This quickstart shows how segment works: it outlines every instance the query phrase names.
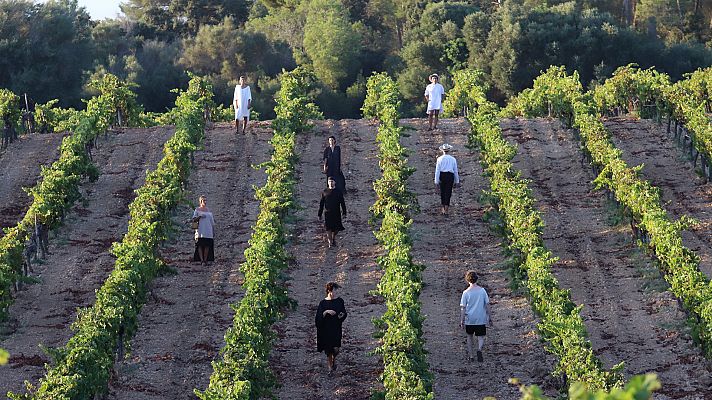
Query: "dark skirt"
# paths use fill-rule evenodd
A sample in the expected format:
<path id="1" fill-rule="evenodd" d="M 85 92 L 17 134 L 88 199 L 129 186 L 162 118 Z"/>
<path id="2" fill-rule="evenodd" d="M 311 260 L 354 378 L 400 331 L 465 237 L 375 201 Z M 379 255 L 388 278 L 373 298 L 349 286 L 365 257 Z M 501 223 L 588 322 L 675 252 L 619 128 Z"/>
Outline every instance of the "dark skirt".
<path id="1" fill-rule="evenodd" d="M 199 247 L 207 247 L 209 248 L 207 260 L 205 261 L 214 261 L 214 239 L 210 238 L 199 238 L 196 243 L 193 257 L 193 261 L 201 261 L 200 256 L 198 252 Z"/>
<path id="2" fill-rule="evenodd" d="M 328 211 L 328 210 L 324 212 L 324 225 L 326 230 L 329 231 L 339 232 L 345 229 L 342 223 L 342 217 L 339 209 L 338 208 L 334 211 Z"/>
<path id="3" fill-rule="evenodd" d="M 449 206 L 452 193 L 454 182 L 454 173 L 450 172 L 440 172 L 440 188 L 441 204 L 445 206 Z"/>

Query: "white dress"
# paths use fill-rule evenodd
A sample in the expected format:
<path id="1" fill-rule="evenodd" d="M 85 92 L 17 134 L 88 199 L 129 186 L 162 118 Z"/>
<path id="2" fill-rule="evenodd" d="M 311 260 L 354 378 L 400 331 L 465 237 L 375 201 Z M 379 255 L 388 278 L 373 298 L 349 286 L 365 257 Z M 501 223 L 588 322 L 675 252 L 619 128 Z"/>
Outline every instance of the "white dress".
<path id="1" fill-rule="evenodd" d="M 244 118 L 249 118 L 250 111 L 248 107 L 249 101 L 252 99 L 249 85 L 242 89 L 240 85 L 236 85 L 234 95 L 233 102 L 233 106 L 237 101 L 237 107 L 235 110 L 235 120 L 241 120 Z"/>
<path id="2" fill-rule="evenodd" d="M 445 93 L 444 88 L 441 84 L 437 83 L 431 83 L 425 88 L 424 96 L 428 96 L 428 104 L 427 109 L 428 113 L 433 110 L 437 110 L 442 111 L 442 100 Z"/>

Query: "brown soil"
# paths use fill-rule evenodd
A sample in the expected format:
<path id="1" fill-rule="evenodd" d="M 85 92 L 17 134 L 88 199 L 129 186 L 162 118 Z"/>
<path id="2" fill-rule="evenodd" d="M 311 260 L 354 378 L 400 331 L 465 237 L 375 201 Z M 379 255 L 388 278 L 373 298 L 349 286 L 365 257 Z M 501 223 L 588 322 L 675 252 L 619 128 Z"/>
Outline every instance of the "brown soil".
<path id="1" fill-rule="evenodd" d="M 275 395 L 281 399 L 336 399 L 367 400 L 373 388 L 378 388 L 377 379 L 382 370 L 380 357 L 367 354 L 379 344 L 373 337 L 374 327 L 370 318 L 381 316 L 385 309 L 380 300 L 368 294 L 380 281 L 381 273 L 374 260 L 381 252 L 369 224 L 369 208 L 375 200 L 372 183 L 380 176 L 375 139 L 376 126 L 363 120 L 320 121 L 313 132 L 302 135 L 299 139 L 297 152 L 302 159 L 297 169 L 299 179 L 296 196 L 301 207 L 295 214 L 294 236 L 288 249 L 294 260 L 288 272 L 289 296 L 297 301 L 298 307 L 275 326 L 278 336 L 272 356 L 271 364 L 281 384 Z M 322 155 L 328 136 L 333 134 L 342 148 L 342 169 L 346 177 L 346 202 L 348 216 L 344 221 L 345 230 L 337 236 L 338 245 L 334 248 L 327 248 L 323 226 L 317 217 L 321 192 L 326 186 L 325 176 L 321 172 Z M 345 300 L 348 316 L 344 324 L 343 346 L 337 359 L 338 371 L 333 377 L 327 377 L 326 357 L 316 352 L 314 314 L 319 302 L 324 296 L 324 284 L 332 280 L 341 284 L 340 294 Z"/>
<path id="2" fill-rule="evenodd" d="M 644 178 L 660 189 L 664 206 L 672 218 L 677 219 L 686 214 L 696 219 L 701 223 L 689 231 L 683 233 L 683 243 L 701 257 L 700 269 L 712 278 L 712 185 L 704 184 L 704 178 L 695 171 L 692 162 L 687 160 L 685 152 L 676 145 L 672 137 L 666 134 L 666 125 L 658 125 L 652 121 L 617 118 L 606 122 L 606 127 L 611 131 L 614 144 L 623 151 L 623 159 L 631 166 L 644 164 L 642 172 Z"/>
<path id="3" fill-rule="evenodd" d="M 258 203 L 254 196 L 253 185 L 263 186 L 266 180 L 264 170 L 255 170 L 250 166 L 269 160 L 271 148 L 268 143 L 272 136 L 268 123 L 252 124 L 252 134 L 236 136 L 231 125 L 220 123 L 207 131 L 204 150 L 195 153 L 195 167 L 189 179 L 187 199 L 196 206 L 200 195 L 205 195 L 216 220 L 215 261 L 207 266 L 191 261 L 194 250 L 193 232 L 186 222 L 192 215 L 193 207 L 182 206 L 175 219 L 178 229 L 174 240 L 161 251 L 168 264 L 177 273 L 157 278 L 152 285 L 152 294 L 139 315 L 138 331 L 132 342 L 130 354 L 116 365 L 116 373 L 110 385 L 109 399 L 194 399 L 193 389 L 206 389 L 212 371 L 211 362 L 224 345 L 223 335 L 232 323 L 233 312 L 229 304 L 240 301 L 242 277 L 238 267 L 244 260 L 243 251 L 247 246 L 258 211 Z"/>
<path id="4" fill-rule="evenodd" d="M 59 157 L 59 147 L 64 134 L 35 134 L 33 135 L 23 135 L 7 149 L 0 153 L 0 236 L 3 235 L 2 228 L 13 226 L 23 217 L 33 199 L 21 189 L 33 187 L 40 176 L 41 167 L 49 165 Z"/>
<path id="5" fill-rule="evenodd" d="M 43 264 L 34 266 L 34 275 L 41 281 L 17 293 L 15 302 L 10 309 L 10 320 L 2 326 L 5 335 L 0 346 L 11 353 L 10 363 L 0 375 L 0 387 L 3 393 L 9 390 L 17 392 L 23 390 L 23 381 L 37 382 L 44 374 L 43 363 L 50 361 L 38 346 L 56 347 L 65 344 L 71 334 L 69 326 L 76 318 L 76 308 L 92 305 L 95 297 L 93 292 L 99 288 L 114 266 L 114 258 L 107 252 L 112 242 L 120 239 L 127 229 L 128 205 L 133 197 L 132 190 L 142 186 L 146 169 L 153 169 L 162 156 L 162 145 L 173 132 L 172 128 L 161 127 L 148 129 L 131 129 L 108 133 L 107 137 L 100 138 L 98 148 L 93 151 L 95 163 L 102 172 L 97 181 L 83 185 L 83 200 L 71 210 L 65 223 L 50 240 L 50 254 Z"/>
<path id="6" fill-rule="evenodd" d="M 438 130 L 427 132 L 427 120 L 406 120 L 403 125 L 417 128 L 402 142 L 413 151 L 409 164 L 418 169 L 410 181 L 410 188 L 417 193 L 422 211 L 415 218 L 412 230 L 414 241 L 413 255 L 415 261 L 426 266 L 423 276 L 425 286 L 421 295 L 422 309 L 425 315 L 424 330 L 428 360 L 434 376 L 435 399 L 481 398 L 492 396 L 498 399 L 520 399 L 518 387 L 507 384 L 509 378 L 518 378 L 522 383 L 540 385 L 550 394 L 556 394 L 557 383 L 550 375 L 554 358 L 545 353 L 535 330 L 536 320 L 526 298 L 512 292 L 499 237 L 494 235 L 483 218 L 487 208 L 477 201 L 489 184 L 482 175 L 482 170 L 476 153 L 466 149 L 469 124 L 463 119 L 448 119 L 440 121 Z M 460 315 L 459 301 L 463 290 L 468 288 L 463 276 L 468 269 L 475 269 L 480 275 L 480 284 L 486 288 L 490 297 L 493 315 L 493 327 L 488 328 L 483 363 L 467 361 L 465 332 L 459 327 Z M 436 159 L 441 154 L 437 147 L 446 142 L 455 146 L 453 154 L 457 159 L 462 188 L 454 189 L 449 218 L 440 215 L 440 196 L 433 183 Z"/>
<path id="7" fill-rule="evenodd" d="M 632 241 L 626 225 L 612 226 L 606 222 L 614 212 L 602 192 L 593 192 L 591 182 L 594 177 L 590 168 L 582 165 L 580 152 L 571 132 L 560 128 L 560 122 L 539 119 L 535 120 L 506 120 L 502 123 L 505 135 L 509 140 L 519 144 L 519 153 L 514 161 L 517 168 L 523 170 L 523 176 L 532 180 L 530 185 L 545 222 L 544 237 L 547 245 L 560 260 L 553 268 L 562 288 L 570 288 L 574 302 L 584 305 L 582 313 L 595 352 L 608 368 L 621 361 L 625 362 L 625 376 L 649 372 L 657 373 L 664 387 L 655 398 L 662 399 L 698 399 L 712 396 L 711 383 L 706 362 L 692 341 L 685 325 L 685 316 L 671 294 L 665 291 L 665 285 L 649 258 L 642 255 Z"/>

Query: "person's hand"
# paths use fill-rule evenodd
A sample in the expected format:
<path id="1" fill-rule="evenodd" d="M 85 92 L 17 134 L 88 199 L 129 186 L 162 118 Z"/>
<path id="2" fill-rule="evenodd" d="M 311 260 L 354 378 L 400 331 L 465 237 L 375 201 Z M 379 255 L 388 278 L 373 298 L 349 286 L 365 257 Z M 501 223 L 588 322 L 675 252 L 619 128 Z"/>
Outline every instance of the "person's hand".
<path id="1" fill-rule="evenodd" d="M 318 215 L 319 222 L 320 221 L 322 220 L 322 215 Z"/>
<path id="2" fill-rule="evenodd" d="M 459 183 L 457 183 L 455 184 L 454 185 L 455 188 L 460 188 L 461 186 L 461 184 Z"/>
<path id="3" fill-rule="evenodd" d="M 493 322 L 491 318 L 488 323 L 488 325 L 490 328 L 493 327 Z"/>
<path id="4" fill-rule="evenodd" d="M 346 218 L 347 217 L 347 213 L 344 212 L 342 215 L 343 218 Z"/>
<path id="5" fill-rule="evenodd" d="M 461 320 L 460 323 L 460 328 L 464 328 L 465 327 L 464 320 Z"/>
<path id="6" fill-rule="evenodd" d="M 339 320 L 340 319 L 344 317 L 344 313 L 342 312 L 341 311 L 338 315 Z"/>

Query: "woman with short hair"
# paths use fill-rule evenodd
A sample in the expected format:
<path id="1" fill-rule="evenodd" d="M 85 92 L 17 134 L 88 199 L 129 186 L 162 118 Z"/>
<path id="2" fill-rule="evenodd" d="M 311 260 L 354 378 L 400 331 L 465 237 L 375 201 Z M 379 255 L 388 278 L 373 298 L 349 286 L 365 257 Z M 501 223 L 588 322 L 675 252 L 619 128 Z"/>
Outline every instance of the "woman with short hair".
<path id="1" fill-rule="evenodd" d="M 326 293 L 326 297 L 320 301 L 315 317 L 315 323 L 317 330 L 317 352 L 324 352 L 327 356 L 328 369 L 330 376 L 336 369 L 335 358 L 339 353 L 342 343 L 342 324 L 347 315 L 343 299 L 336 295 L 336 290 L 342 288 L 336 282 L 330 282 L 325 285 Z"/>
<path id="2" fill-rule="evenodd" d="M 199 196 L 199 206 L 194 211 L 192 221 L 198 224 L 195 230 L 195 237 L 196 243 L 193 257 L 193 261 L 200 261 L 202 266 L 207 264 L 205 263 L 214 261 L 214 233 L 215 221 L 212 213 L 207 206 L 207 201 L 205 196 Z"/>

